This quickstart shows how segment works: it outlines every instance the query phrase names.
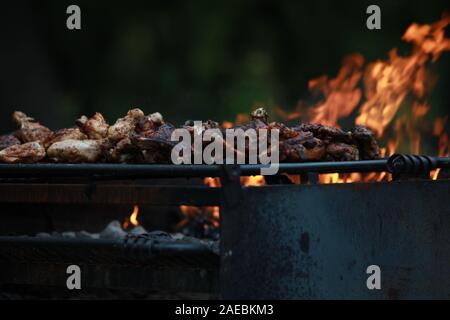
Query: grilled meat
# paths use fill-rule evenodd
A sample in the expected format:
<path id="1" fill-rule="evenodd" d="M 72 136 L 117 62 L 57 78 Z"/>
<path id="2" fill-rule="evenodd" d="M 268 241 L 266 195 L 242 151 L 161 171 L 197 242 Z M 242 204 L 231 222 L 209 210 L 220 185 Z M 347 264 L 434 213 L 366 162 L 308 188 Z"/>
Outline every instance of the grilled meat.
<path id="1" fill-rule="evenodd" d="M 280 141 L 280 161 L 287 162 L 295 162 L 318 161 L 322 161 L 326 153 L 326 147 L 325 143 L 321 140 L 316 138 L 309 132 L 302 132 L 296 137 L 282 141 Z"/>
<path id="2" fill-rule="evenodd" d="M 359 151 L 357 147 L 353 145 L 349 145 L 344 143 L 336 142 L 338 143 L 332 143 L 327 147 L 326 151 L 327 155 L 327 159 L 333 161 L 350 161 L 359 160 Z"/>
<path id="3" fill-rule="evenodd" d="M 318 124 L 306 124 L 304 123 L 294 129 L 301 131 L 308 131 L 313 133 L 315 137 L 328 142 L 350 142 L 352 137 L 350 132 L 346 132 L 341 129 L 336 127 L 326 126 Z"/>
<path id="4" fill-rule="evenodd" d="M 116 123 L 108 129 L 108 138 L 113 141 L 116 142 L 120 141 L 129 137 L 129 134 L 134 131 L 137 123 L 139 121 L 145 117 L 143 111 L 139 109 L 134 109 L 129 111 L 127 115 L 123 118 L 118 119 Z"/>
<path id="5" fill-rule="evenodd" d="M 171 157 L 171 152 L 176 143 L 171 141 L 172 132 L 176 129 L 173 125 L 165 123 L 161 113 L 156 113 L 139 119 L 136 125 L 135 132 L 130 134 L 130 140 L 132 145 L 137 149 L 142 151 L 143 162 L 148 163 L 170 163 Z"/>
<path id="6" fill-rule="evenodd" d="M 119 141 L 110 152 L 109 161 L 117 163 L 140 163 L 144 162 L 144 158 L 142 150 L 136 146 L 132 143 L 130 138 L 128 137 Z"/>
<path id="7" fill-rule="evenodd" d="M 117 120 L 114 125 L 109 126 L 101 114 L 97 112 L 91 119 L 84 116 L 76 121 L 78 128 L 63 129 L 54 133 L 22 112 L 14 112 L 13 117 L 19 128 L 16 133 L 0 137 L 1 162 L 13 163 L 24 162 L 39 162 L 47 155 L 49 160 L 57 162 L 77 163 L 84 162 L 148 163 L 171 163 L 171 151 L 178 141 L 171 141 L 171 136 L 176 128 L 170 124 L 166 123 L 159 112 L 146 116 L 139 108 L 128 111 L 126 116 Z M 269 137 L 275 129 L 279 132 L 279 150 L 281 162 L 327 161 L 340 161 L 376 159 L 380 157 L 380 149 L 372 131 L 362 126 L 355 127 L 349 133 L 336 127 L 305 123 L 292 127 L 276 122 L 268 123 L 268 115 L 264 108 L 259 108 L 250 114 L 251 122 L 233 128 L 242 130 L 255 129 L 257 138 L 261 137 L 262 129 L 267 130 Z M 247 159 L 257 146 L 250 145 L 248 135 L 243 148 L 238 148 L 235 141 L 235 145 L 227 144 L 225 130 L 216 122 L 209 120 L 202 123 L 200 128 L 196 127 L 194 121 L 188 121 L 181 127 L 191 133 L 191 138 L 209 129 L 217 129 L 221 135 L 213 137 L 211 140 L 223 144 L 223 155 L 232 154 Z M 277 149 L 268 140 L 269 153 Z M 208 146 L 212 141 L 203 141 L 203 147 Z M 187 147 L 193 153 L 193 143 Z"/>
<path id="8" fill-rule="evenodd" d="M 145 136 L 149 135 L 150 136 L 160 127 L 164 124 L 164 120 L 162 115 L 159 113 L 155 113 L 148 116 L 142 117 L 144 118 L 139 118 L 137 122 L 135 127 L 135 131 L 138 135 Z"/>
<path id="9" fill-rule="evenodd" d="M 70 128 L 66 129 L 62 129 L 55 132 L 53 136 L 46 144 L 47 148 L 48 147 L 57 142 L 59 142 L 67 140 L 85 140 L 89 138 L 85 135 L 85 134 L 81 132 L 79 128 Z"/>
<path id="10" fill-rule="evenodd" d="M 279 139 L 281 140 L 285 140 L 297 137 L 300 134 L 301 130 L 300 132 L 281 123 L 274 122 L 269 124 L 268 129 L 268 130 L 272 130 L 275 129 L 279 130 Z"/>
<path id="11" fill-rule="evenodd" d="M 35 163 L 41 161 L 46 155 L 45 148 L 38 142 L 30 142 L 24 144 L 18 145 L 14 145 L 0 151 L 0 162 L 5 163 L 13 164 L 20 163 Z"/>
<path id="12" fill-rule="evenodd" d="M 106 122 L 102 114 L 100 113 L 95 113 L 95 115 L 91 118 L 84 116 L 77 120 L 76 124 L 83 133 L 87 135 L 89 139 L 96 140 L 100 140 L 105 138 L 108 136 L 108 132 L 109 126 Z"/>
<path id="13" fill-rule="evenodd" d="M 171 154 L 172 148 L 178 143 L 171 141 L 171 137 L 175 127 L 169 124 L 163 124 L 153 130 L 149 130 L 141 132 L 141 134 L 132 134 L 130 137 L 132 144 L 139 149 L 143 151 L 144 158 L 144 162 L 149 163 L 170 163 L 171 158 Z"/>
<path id="14" fill-rule="evenodd" d="M 357 126 L 351 130 L 352 137 L 356 142 L 358 146 L 360 154 L 360 159 L 363 160 L 380 159 L 380 149 L 376 140 L 373 132 L 367 128 L 363 126 Z"/>
<path id="15" fill-rule="evenodd" d="M 24 113 L 19 111 L 13 112 L 13 121 L 18 125 L 19 129 L 17 133 L 17 137 L 24 143 L 33 142 L 38 142 L 44 144 L 51 139 L 53 134 L 51 130 L 37 122 L 36 122 L 34 118 L 29 117 Z"/>
<path id="16" fill-rule="evenodd" d="M 20 145 L 21 143 L 21 142 L 15 135 L 11 134 L 10 135 L 6 135 L 0 136 L 0 151 L 9 147 L 16 145 Z"/>
<path id="17" fill-rule="evenodd" d="M 93 163 L 99 161 L 106 152 L 111 146 L 111 145 L 107 139 L 101 140 L 66 140 L 54 143 L 48 148 L 47 152 L 48 158 L 55 162 L 76 163 Z"/>
<path id="18" fill-rule="evenodd" d="M 250 114 L 251 118 L 252 119 L 250 123 L 243 125 L 241 125 L 234 128 L 236 129 L 240 128 L 245 131 L 249 129 L 253 129 L 257 130 L 262 129 L 269 129 L 268 126 L 267 119 L 268 121 L 268 115 L 264 108 L 258 108 L 258 109 L 254 111 Z"/>

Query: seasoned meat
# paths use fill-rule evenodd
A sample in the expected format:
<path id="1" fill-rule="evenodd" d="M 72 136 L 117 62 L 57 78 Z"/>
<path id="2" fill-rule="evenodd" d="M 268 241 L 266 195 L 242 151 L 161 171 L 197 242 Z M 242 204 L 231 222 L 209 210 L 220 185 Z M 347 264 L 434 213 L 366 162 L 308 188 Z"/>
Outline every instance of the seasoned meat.
<path id="1" fill-rule="evenodd" d="M 193 140 L 195 135 L 200 135 L 209 129 L 217 129 L 221 131 L 223 135 L 224 136 L 225 136 L 224 131 L 219 124 L 220 123 L 210 120 L 205 121 L 207 122 L 202 122 L 202 123 L 201 127 L 195 126 L 195 121 L 189 120 L 188 120 L 182 128 L 187 130 L 190 134 Z M 204 141 L 202 146 L 206 146 L 211 142 Z M 172 132 L 170 132 L 171 136 Z M 170 140 L 170 135 L 169 138 Z"/>
<path id="2" fill-rule="evenodd" d="M 156 130 L 164 124 L 164 120 L 162 115 L 159 113 L 155 113 L 148 116 L 142 117 L 144 118 L 139 118 L 136 124 L 135 131 L 138 134 L 142 136 L 146 136 L 147 134 L 151 135 Z"/>
<path id="3" fill-rule="evenodd" d="M 346 132 L 339 128 L 330 126 L 326 126 L 318 124 L 306 124 L 304 123 L 294 129 L 301 131 L 308 131 L 313 133 L 315 137 L 328 142 L 334 141 L 337 142 L 351 142 L 351 132 Z"/>
<path id="4" fill-rule="evenodd" d="M 13 121 L 18 125 L 19 129 L 17 133 L 17 137 L 24 143 L 31 142 L 38 142 L 44 144 L 51 139 L 53 134 L 51 130 L 37 122 L 33 118 L 29 117 L 24 113 L 19 111 L 13 112 Z"/>
<path id="5" fill-rule="evenodd" d="M 169 124 L 164 124 L 153 130 L 148 130 L 140 134 L 133 134 L 129 137 L 133 145 L 143 151 L 145 162 L 150 163 L 169 163 L 171 159 L 171 153 L 172 149 L 178 142 L 171 142 L 171 137 L 175 127 Z"/>
<path id="6" fill-rule="evenodd" d="M 84 116 L 76 121 L 77 128 L 62 129 L 54 133 L 25 114 L 18 111 L 13 114 L 13 118 L 20 128 L 16 133 L 0 137 L 1 162 L 14 163 L 40 162 L 47 154 L 47 159 L 57 162 L 77 163 L 84 162 L 147 163 L 171 163 L 171 150 L 180 142 L 171 140 L 175 127 L 165 122 L 160 112 L 145 116 L 143 111 L 139 109 L 129 110 L 126 116 L 118 120 L 110 127 L 101 114 L 97 112 L 91 119 Z M 272 136 L 276 129 L 279 133 L 279 153 L 281 162 L 327 161 L 340 161 L 376 159 L 380 157 L 380 149 L 372 131 L 360 125 L 348 132 L 336 127 L 303 123 L 293 127 L 277 122 L 269 122 L 268 114 L 264 108 L 258 108 L 250 114 L 251 121 L 231 129 L 254 129 L 257 136 L 246 135 L 245 144 L 241 149 L 236 145 L 238 138 L 233 141 L 227 141 L 225 131 L 217 122 L 210 120 L 201 123 L 199 128 L 194 121 L 187 121 L 181 128 L 186 129 L 191 134 L 191 138 L 210 129 L 217 129 L 221 135 L 213 137 L 210 141 L 202 141 L 204 149 L 213 141 L 223 145 L 223 156 L 232 154 L 248 161 L 255 151 L 271 153 L 278 148 L 268 140 L 268 151 L 258 150 L 258 143 L 250 144 L 250 140 L 261 138 L 262 131 L 267 130 L 268 138 Z M 185 149 L 192 153 L 195 139 L 191 139 L 191 144 Z"/>
<path id="7" fill-rule="evenodd" d="M 102 114 L 98 113 L 94 113 L 96 114 L 90 119 L 85 116 L 82 117 L 76 121 L 76 124 L 83 133 L 87 135 L 89 139 L 96 140 L 100 140 L 106 138 L 108 134 L 109 125 L 106 122 Z"/>
<path id="8" fill-rule="evenodd" d="M 127 115 L 123 118 L 118 119 L 115 124 L 108 129 L 108 138 L 115 142 L 121 141 L 123 139 L 128 138 L 129 134 L 135 130 L 136 125 L 139 121 L 145 117 L 143 111 L 139 109 L 134 109 L 129 111 Z"/>
<path id="9" fill-rule="evenodd" d="M 130 134 L 130 140 L 133 146 L 141 151 L 144 159 L 143 161 L 147 163 L 170 163 L 172 149 L 177 143 L 171 141 L 172 132 L 176 129 L 173 125 L 165 123 L 163 117 L 160 113 L 155 113 L 140 119 L 139 120 L 136 125 L 135 132 Z"/>
<path id="10" fill-rule="evenodd" d="M 349 145 L 344 143 L 340 143 L 339 142 L 335 143 L 329 144 L 326 150 L 328 159 L 330 160 L 339 161 L 350 161 L 359 160 L 359 151 L 357 147 L 353 145 Z"/>
<path id="11" fill-rule="evenodd" d="M 66 140 L 54 143 L 47 150 L 48 157 L 53 161 L 57 162 L 74 163 L 91 163 L 99 161 L 106 152 L 111 146 L 107 139 L 101 140 Z"/>
<path id="12" fill-rule="evenodd" d="M 67 140 L 87 140 L 88 138 L 85 134 L 81 132 L 79 128 L 69 128 L 67 129 L 62 129 L 55 132 L 51 140 L 48 141 L 46 145 L 47 147 L 52 145 L 54 143 Z"/>
<path id="13" fill-rule="evenodd" d="M 252 120 L 259 120 L 267 124 L 268 120 L 268 115 L 267 111 L 263 108 L 259 108 L 257 109 L 251 113 L 251 116 Z"/>
<path id="14" fill-rule="evenodd" d="M 10 135 L 6 135 L 0 136 L 0 151 L 9 147 L 16 145 L 20 145 L 21 143 L 20 141 L 15 135 L 11 134 Z"/>
<path id="15" fill-rule="evenodd" d="M 132 140 L 128 137 L 119 141 L 114 147 L 111 151 L 109 160 L 113 162 L 120 163 L 142 163 L 144 160 L 143 156 L 143 152 L 130 141 Z"/>
<path id="16" fill-rule="evenodd" d="M 288 127 L 285 125 L 281 123 L 273 122 L 274 123 L 270 123 L 268 127 L 268 130 L 272 130 L 276 129 L 280 131 L 279 138 L 280 140 L 284 140 L 294 138 L 300 135 L 300 132 L 297 131 L 292 128 Z"/>
<path id="17" fill-rule="evenodd" d="M 301 134 L 294 138 L 288 139 L 284 141 L 280 141 L 280 161 L 291 162 L 322 161 L 326 153 L 326 146 L 323 141 L 312 136 L 312 133 L 306 132 Z"/>
<path id="18" fill-rule="evenodd" d="M 35 163 L 41 161 L 46 155 L 45 148 L 38 142 L 31 142 L 20 145 L 14 145 L 0 151 L 0 162 L 5 163 L 13 164 L 20 163 Z"/>
<path id="19" fill-rule="evenodd" d="M 357 143 L 360 155 L 360 159 L 363 160 L 380 159 L 380 149 L 376 140 L 373 132 L 367 128 L 363 126 L 357 126 L 351 130 L 352 137 Z"/>

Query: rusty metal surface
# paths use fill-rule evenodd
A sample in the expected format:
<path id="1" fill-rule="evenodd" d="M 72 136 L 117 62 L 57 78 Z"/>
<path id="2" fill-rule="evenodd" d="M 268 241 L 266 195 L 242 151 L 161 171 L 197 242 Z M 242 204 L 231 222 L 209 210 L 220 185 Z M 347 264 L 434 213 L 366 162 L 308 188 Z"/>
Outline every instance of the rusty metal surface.
<path id="1" fill-rule="evenodd" d="M 223 247 L 222 252 L 221 287 L 223 299 L 232 299 L 425 299 L 450 299 L 450 180 L 424 181 L 399 181 L 387 183 L 328 185 L 276 186 L 242 188 L 238 206 L 225 206 L 221 221 L 228 227 L 222 230 Z M 368 290 L 366 269 L 370 265 L 378 265 L 381 269 L 381 290 Z"/>

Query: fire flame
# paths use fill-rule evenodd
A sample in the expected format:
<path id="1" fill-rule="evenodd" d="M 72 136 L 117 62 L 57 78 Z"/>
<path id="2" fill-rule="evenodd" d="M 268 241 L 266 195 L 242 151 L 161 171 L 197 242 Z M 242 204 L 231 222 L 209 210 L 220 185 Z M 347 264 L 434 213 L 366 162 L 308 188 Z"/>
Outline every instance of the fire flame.
<path id="1" fill-rule="evenodd" d="M 217 206 L 205 207 L 187 206 L 184 205 L 180 206 L 180 210 L 184 217 L 184 219 L 178 224 L 177 229 L 179 229 L 186 225 L 192 218 L 197 216 L 202 215 L 209 218 L 212 225 L 216 228 L 218 228 L 220 223 L 220 207 Z M 241 185 L 246 186 L 258 186 L 265 185 L 265 180 L 263 176 L 251 176 L 247 177 L 241 177 Z M 211 178 L 209 177 L 204 179 L 204 184 L 209 187 L 214 188 L 221 187 L 221 183 L 219 178 Z M 207 228 L 208 226 L 206 225 L 203 227 Z"/>
<path id="2" fill-rule="evenodd" d="M 401 57 L 395 48 L 390 51 L 387 60 L 380 60 L 369 63 L 365 66 L 364 57 L 358 53 L 346 57 L 336 77 L 323 76 L 309 81 L 309 89 L 314 95 L 319 95 L 323 98 L 318 104 L 308 107 L 305 102 L 300 102 L 293 113 L 277 112 L 286 120 L 299 119 L 305 115 L 310 122 L 339 127 L 338 120 L 357 114 L 354 124 L 368 126 L 387 145 L 383 149 L 383 156 L 393 155 L 400 149 L 413 154 L 420 154 L 423 138 L 420 131 L 427 131 L 426 127 L 432 125 L 426 117 L 431 107 L 427 98 L 436 80 L 427 68 L 431 64 L 436 62 L 443 52 L 450 50 L 450 39 L 445 37 L 445 29 L 450 23 L 450 15 L 445 15 L 436 23 L 422 25 L 414 23 L 409 26 L 401 39 L 412 44 L 411 54 Z M 388 178 L 387 174 L 369 175 L 352 175 L 333 174 L 329 175 L 321 175 L 320 183 L 346 183 L 360 181 L 380 181 Z M 443 131 L 447 121 L 447 117 L 435 119 L 433 134 L 439 140 L 437 156 L 449 156 L 449 143 L 448 134 Z M 437 172 L 432 172 L 432 178 L 437 177 Z"/>
<path id="3" fill-rule="evenodd" d="M 129 218 L 125 219 L 122 226 L 124 230 L 127 230 L 130 226 L 137 227 L 140 225 L 139 220 L 138 222 L 139 210 L 139 206 L 137 205 L 135 205 L 132 213 Z"/>
<path id="4" fill-rule="evenodd" d="M 427 69 L 428 65 L 436 62 L 443 52 L 450 50 L 450 39 L 445 38 L 445 29 L 450 23 L 450 15 L 444 15 L 442 19 L 435 23 L 427 25 L 411 24 L 404 34 L 402 40 L 412 44 L 411 54 L 401 57 L 395 48 L 390 51 L 387 60 L 380 60 L 366 64 L 362 54 L 353 54 L 346 57 L 336 77 L 323 76 L 309 81 L 309 89 L 313 94 L 322 96 L 322 100 L 315 105 L 309 107 L 305 101 L 299 101 L 294 111 L 288 112 L 280 109 L 276 110 L 278 115 L 285 120 L 291 121 L 300 119 L 315 123 L 339 127 L 339 120 L 356 114 L 355 124 L 369 127 L 385 145 L 381 150 L 381 157 L 392 155 L 402 148 L 413 154 L 419 154 L 422 140 L 421 128 L 433 127 L 432 135 L 439 140 L 437 156 L 449 156 L 449 136 L 444 132 L 448 117 L 435 118 L 433 125 L 428 125 L 427 116 L 431 106 L 426 99 L 436 80 Z M 346 183 L 390 180 L 390 175 L 384 172 L 364 174 L 357 173 L 345 174 L 322 174 L 319 178 L 320 183 Z M 214 226 L 219 226 L 220 212 L 219 207 L 202 208 L 186 206 L 180 206 L 185 219 L 180 225 L 186 224 L 190 218 L 202 213 L 210 216 Z M 263 176 L 241 177 L 242 186 L 258 186 L 266 184 Z M 247 115 L 239 114 L 234 122 L 225 122 L 221 125 L 226 129 L 250 120 Z M 220 180 L 216 178 L 206 178 L 203 183 L 210 187 L 220 187 Z M 430 174 L 435 181 L 438 177 L 439 169 Z M 293 176 L 291 180 L 298 184 L 298 176 Z"/>

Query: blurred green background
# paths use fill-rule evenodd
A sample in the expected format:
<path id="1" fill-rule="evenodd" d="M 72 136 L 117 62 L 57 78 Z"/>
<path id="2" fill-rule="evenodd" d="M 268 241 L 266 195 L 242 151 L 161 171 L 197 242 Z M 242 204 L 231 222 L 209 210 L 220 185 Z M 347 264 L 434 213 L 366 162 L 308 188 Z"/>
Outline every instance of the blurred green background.
<path id="1" fill-rule="evenodd" d="M 367 61 L 387 58 L 388 51 L 395 46 L 405 53 L 411 47 L 401 41 L 402 34 L 411 22 L 428 23 L 439 20 L 446 6 L 446 1 L 413 1 L 407 0 L 385 1 L 263 1 L 259 0 L 195 1 L 23 1 L 2 3 L 0 37 L 1 41 L 0 66 L 2 81 L 0 96 L 0 131 L 5 132 L 14 129 L 10 122 L 10 113 L 16 109 L 23 110 L 53 128 L 71 126 L 78 116 L 100 110 L 110 122 L 126 113 L 129 108 L 139 106 L 147 113 L 160 111 L 170 123 L 179 124 L 188 119 L 234 120 L 237 113 L 248 112 L 257 102 L 291 111 L 300 99 L 310 100 L 307 86 L 308 80 L 323 74 L 335 75 L 344 56 L 356 52 L 363 54 Z M 449 108 L 450 63 L 449 53 L 445 53 L 433 69 L 439 76 L 439 81 L 431 98 L 433 115 L 447 115 Z M 69 31 L 66 27 L 66 7 L 71 4 L 80 5 L 82 12 L 82 31 Z M 378 4 L 382 10 L 382 30 L 370 31 L 366 28 L 366 7 L 371 4 Z"/>

